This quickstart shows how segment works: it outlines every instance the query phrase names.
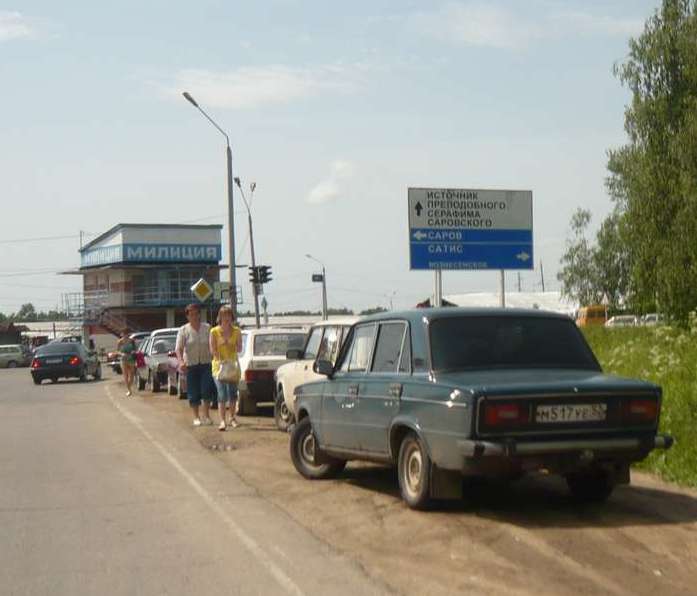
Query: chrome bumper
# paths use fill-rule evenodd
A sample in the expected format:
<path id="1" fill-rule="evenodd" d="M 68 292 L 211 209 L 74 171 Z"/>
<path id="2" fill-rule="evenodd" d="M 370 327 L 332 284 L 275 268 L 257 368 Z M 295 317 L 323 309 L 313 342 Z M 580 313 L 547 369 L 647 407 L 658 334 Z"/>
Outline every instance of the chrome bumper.
<path id="1" fill-rule="evenodd" d="M 673 446 L 674 439 L 669 435 L 654 435 L 653 441 L 639 438 L 599 439 L 530 442 L 513 440 L 505 442 L 495 442 L 475 440 L 458 440 L 457 445 L 462 455 L 466 457 L 505 457 L 543 455 L 587 450 L 596 451 L 636 451 L 658 449 L 668 449 Z"/>

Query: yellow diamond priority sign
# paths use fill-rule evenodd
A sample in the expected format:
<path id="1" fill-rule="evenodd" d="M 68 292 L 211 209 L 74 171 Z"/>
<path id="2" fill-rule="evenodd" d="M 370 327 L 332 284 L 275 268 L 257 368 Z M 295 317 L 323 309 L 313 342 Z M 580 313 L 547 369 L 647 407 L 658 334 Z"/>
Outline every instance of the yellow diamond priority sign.
<path id="1" fill-rule="evenodd" d="M 213 293 L 213 289 L 209 283 L 205 279 L 201 278 L 190 288 L 192 292 L 200 302 L 204 302 L 210 298 Z"/>

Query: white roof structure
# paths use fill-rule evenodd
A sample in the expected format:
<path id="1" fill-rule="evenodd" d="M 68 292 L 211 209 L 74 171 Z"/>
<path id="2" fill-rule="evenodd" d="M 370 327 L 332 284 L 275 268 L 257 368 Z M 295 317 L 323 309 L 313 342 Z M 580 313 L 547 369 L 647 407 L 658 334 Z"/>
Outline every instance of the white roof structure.
<path id="1" fill-rule="evenodd" d="M 559 291 L 537 292 L 516 292 L 512 291 L 505 294 L 506 307 L 515 308 L 532 308 L 571 315 L 578 309 L 580 304 L 563 299 Z M 462 294 L 444 295 L 444 299 L 458 306 L 469 307 L 500 307 L 500 295 L 496 292 L 482 292 Z"/>

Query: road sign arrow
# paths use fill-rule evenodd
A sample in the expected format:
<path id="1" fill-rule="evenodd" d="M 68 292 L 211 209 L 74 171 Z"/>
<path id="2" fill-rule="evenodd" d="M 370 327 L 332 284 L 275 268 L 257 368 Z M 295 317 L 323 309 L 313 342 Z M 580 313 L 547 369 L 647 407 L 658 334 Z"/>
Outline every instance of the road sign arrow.
<path id="1" fill-rule="evenodd" d="M 429 236 L 427 234 L 420 231 L 418 231 L 413 234 L 414 239 L 415 239 L 418 241 L 420 241 Z"/>
<path id="2" fill-rule="evenodd" d="M 419 215 L 420 216 L 423 209 L 423 207 L 420 202 L 417 202 L 415 206 L 415 210 L 418 218 Z"/>
<path id="3" fill-rule="evenodd" d="M 525 262 L 531 258 L 529 254 L 523 251 L 520 252 L 520 253 L 516 255 L 516 258 L 524 262 Z"/>

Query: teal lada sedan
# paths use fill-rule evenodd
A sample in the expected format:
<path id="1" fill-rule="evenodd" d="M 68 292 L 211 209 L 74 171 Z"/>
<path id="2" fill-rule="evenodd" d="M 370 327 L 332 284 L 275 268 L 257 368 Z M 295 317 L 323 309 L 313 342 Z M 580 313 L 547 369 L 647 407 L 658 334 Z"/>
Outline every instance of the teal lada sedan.
<path id="1" fill-rule="evenodd" d="M 462 475 L 514 479 L 528 472 L 541 471 L 563 475 L 572 494 L 581 500 L 606 500 L 616 484 L 629 482 L 629 464 L 642 460 L 655 448 L 669 449 L 673 438 L 657 433 L 661 403 L 661 388 L 651 383 L 604 374 L 585 339 L 570 317 L 536 310 L 440 308 L 384 313 L 363 319 L 352 327 L 335 365 L 319 359 L 314 366 L 322 379 L 296 387 L 297 422 L 291 433 L 290 454 L 298 473 L 309 479 L 329 478 L 341 472 L 349 459 L 396 464 L 401 495 L 410 508 L 426 508 L 432 499 L 462 497 Z"/>

